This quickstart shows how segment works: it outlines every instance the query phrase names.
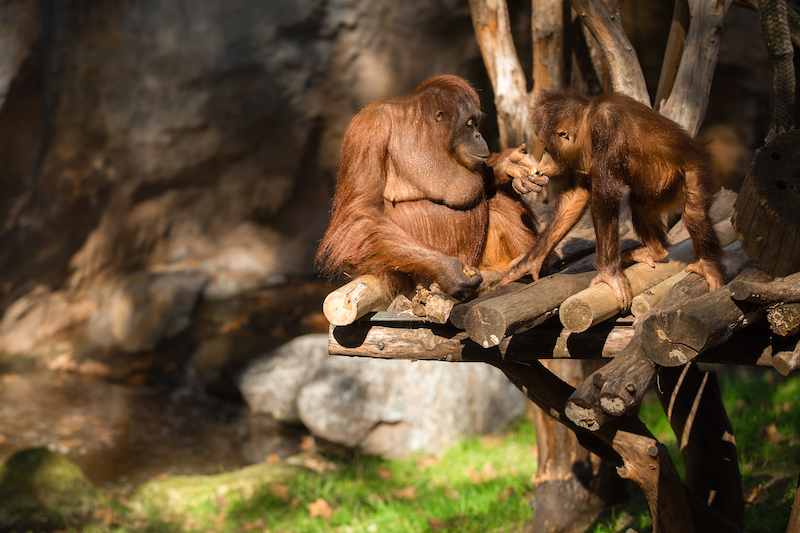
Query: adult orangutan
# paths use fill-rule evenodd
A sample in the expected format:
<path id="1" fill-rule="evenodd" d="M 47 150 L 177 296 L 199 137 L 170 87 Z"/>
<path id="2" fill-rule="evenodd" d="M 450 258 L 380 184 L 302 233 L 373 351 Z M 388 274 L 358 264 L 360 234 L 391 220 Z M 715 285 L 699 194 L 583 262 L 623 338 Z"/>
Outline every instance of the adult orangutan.
<path id="1" fill-rule="evenodd" d="M 630 283 L 623 273 L 618 228 L 620 199 L 628 188 L 633 226 L 644 246 L 630 252 L 630 259 L 651 265 L 667 256 L 667 244 L 661 214 L 683 196 L 683 219 L 694 244 L 695 260 L 685 270 L 703 275 L 712 291 L 724 284 L 724 274 L 720 259 L 722 251 L 708 214 L 712 196 L 712 180 L 709 156 L 702 143 L 692 138 L 678 125 L 647 106 L 621 94 L 611 93 L 590 99 L 573 90 L 542 91 L 534 104 L 533 123 L 536 134 L 547 148 L 536 169 L 537 174 L 568 179 L 568 187 L 556 200 L 552 218 L 531 250 L 513 262 L 502 282 L 508 282 L 529 273 L 537 280 L 544 262 L 555 246 L 582 216 L 587 206 L 591 206 L 596 238 L 598 274 L 591 283 L 606 282 L 613 288 L 621 308 L 626 311 L 630 308 L 632 297 Z"/>
<path id="2" fill-rule="evenodd" d="M 478 270 L 505 267 L 515 257 L 532 247 L 536 237 L 535 217 L 513 191 L 539 191 L 548 179 L 531 175 L 536 161 L 521 147 L 492 155 L 478 129 L 481 114 L 479 96 L 467 81 L 454 75 L 440 75 L 426 80 L 410 94 L 369 104 L 350 121 L 341 146 L 331 221 L 317 254 L 317 263 L 324 275 L 353 277 L 373 273 L 382 281 L 385 295 L 390 298 L 399 293 L 414 291 L 415 284 L 437 282 L 444 291 L 458 298 L 471 295 L 483 280 Z"/>

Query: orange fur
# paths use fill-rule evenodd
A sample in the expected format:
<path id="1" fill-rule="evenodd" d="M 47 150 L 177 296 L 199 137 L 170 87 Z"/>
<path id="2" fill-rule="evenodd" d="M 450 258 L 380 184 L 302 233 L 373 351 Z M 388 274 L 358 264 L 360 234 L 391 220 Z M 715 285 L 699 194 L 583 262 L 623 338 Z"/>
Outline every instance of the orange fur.
<path id="1" fill-rule="evenodd" d="M 485 143 L 476 128 L 481 113 L 478 96 L 468 82 L 455 76 L 437 76 L 426 81 L 408 95 L 372 103 L 354 117 L 347 129 L 342 144 L 331 221 L 317 254 L 317 263 L 322 273 L 330 277 L 372 274 L 381 278 L 386 297 L 413 290 L 415 284 L 438 282 L 444 290 L 458 296 L 469 295 L 480 282 L 480 276 L 469 275 L 477 267 L 504 265 L 535 242 L 535 217 L 523 204 L 509 195 L 511 179 L 506 174 L 510 151 L 491 156 L 485 165 L 487 154 L 476 153 Z"/>

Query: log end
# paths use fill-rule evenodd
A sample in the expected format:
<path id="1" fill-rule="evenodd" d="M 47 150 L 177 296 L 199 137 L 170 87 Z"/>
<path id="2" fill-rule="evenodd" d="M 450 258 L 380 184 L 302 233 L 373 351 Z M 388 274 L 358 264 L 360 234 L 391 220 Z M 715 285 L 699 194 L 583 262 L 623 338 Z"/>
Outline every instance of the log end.
<path id="1" fill-rule="evenodd" d="M 749 257 L 763 270 L 774 276 L 785 276 L 800 270 L 800 254 L 785 251 L 800 249 L 800 219 L 797 215 L 800 210 L 800 156 L 796 149 L 800 142 L 800 130 L 794 130 L 780 135 L 757 151 L 740 191 L 734 210 L 732 221 L 743 248 Z"/>
<path id="2" fill-rule="evenodd" d="M 708 331 L 706 325 L 698 318 L 679 310 L 654 314 L 645 319 L 642 325 L 642 337 L 644 352 L 647 358 L 657 364 L 669 367 L 682 365 L 695 358 L 703 347 L 708 337 Z"/>
<path id="3" fill-rule="evenodd" d="M 559 309 L 559 317 L 562 324 L 567 330 L 576 333 L 580 333 L 586 331 L 592 326 L 594 319 L 594 313 L 592 307 L 586 300 L 579 298 L 570 298 L 565 301 Z"/>
<path id="4" fill-rule="evenodd" d="M 504 315 L 499 311 L 488 306 L 476 305 L 469 310 L 464 318 L 464 329 L 472 340 L 484 348 L 490 348 L 499 345 L 505 336 L 508 324 Z"/>
<path id="5" fill-rule="evenodd" d="M 589 431 L 596 431 L 600 429 L 600 422 L 598 421 L 597 412 L 590 407 L 583 407 L 572 401 L 567 401 L 564 412 L 568 419 L 569 419 L 578 426 Z"/>

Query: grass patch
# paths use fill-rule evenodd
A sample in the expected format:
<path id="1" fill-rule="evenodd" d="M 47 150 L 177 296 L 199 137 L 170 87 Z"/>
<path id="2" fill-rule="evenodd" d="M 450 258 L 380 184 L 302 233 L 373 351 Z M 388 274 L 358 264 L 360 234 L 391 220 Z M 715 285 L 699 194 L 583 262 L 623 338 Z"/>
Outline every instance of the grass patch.
<path id="1" fill-rule="evenodd" d="M 471 438 L 450 449 L 440 459 L 424 456 L 395 462 L 359 455 L 343 458 L 325 458 L 336 468 L 320 474 L 306 469 L 291 479 L 264 485 L 249 493 L 233 490 L 208 490 L 208 496 L 194 500 L 189 507 L 170 512 L 156 506 L 135 506 L 121 497 L 112 498 L 83 531 L 94 533 L 161 533 L 194 532 L 345 533 L 440 532 L 521 533 L 531 516 L 529 502 L 533 495 L 531 480 L 536 468 L 534 423 L 524 419 L 504 435 Z M 786 531 L 800 460 L 800 382 L 795 375 L 785 379 L 773 371 L 723 368 L 719 377 L 724 399 L 736 436 L 746 498 L 745 529 L 750 533 L 770 533 Z M 632 528 L 641 533 L 652 530 L 652 522 L 643 496 L 631 485 L 631 501 L 607 511 L 585 533 L 617 533 Z M 680 471 L 682 467 L 677 441 L 653 392 L 645 396 L 640 417 L 668 448 Z"/>

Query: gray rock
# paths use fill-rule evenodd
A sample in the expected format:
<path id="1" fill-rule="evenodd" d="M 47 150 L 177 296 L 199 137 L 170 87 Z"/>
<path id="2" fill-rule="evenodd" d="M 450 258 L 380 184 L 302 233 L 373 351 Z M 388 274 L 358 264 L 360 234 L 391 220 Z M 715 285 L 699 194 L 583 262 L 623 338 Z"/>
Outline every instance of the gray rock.
<path id="1" fill-rule="evenodd" d="M 399 457 L 414 452 L 438 454 L 461 437 L 503 430 L 508 424 L 523 413 L 528 403 L 527 398 L 512 385 L 500 371 L 487 365 L 350 358 L 327 355 L 327 335 L 309 335 L 295 340 L 250 367 L 241 378 L 241 390 L 252 411 L 268 413 L 282 420 L 299 420 L 316 436 L 333 443 L 386 457 Z"/>
<path id="2" fill-rule="evenodd" d="M 328 356 L 328 338 L 324 333 L 299 337 L 280 347 L 264 357 L 252 363 L 242 375 L 239 381 L 240 391 L 252 412 L 270 414 L 276 419 L 286 423 L 299 423 L 300 419 L 297 410 L 297 396 L 300 388 L 313 379 L 323 362 Z"/>

